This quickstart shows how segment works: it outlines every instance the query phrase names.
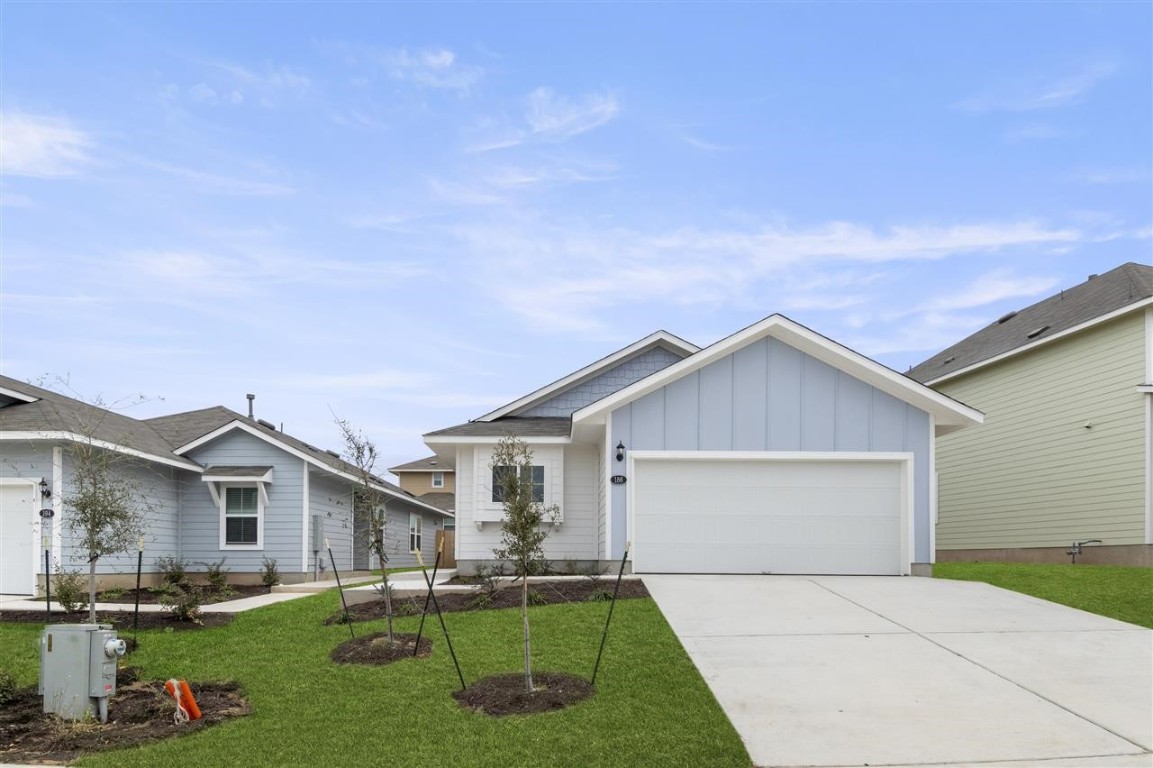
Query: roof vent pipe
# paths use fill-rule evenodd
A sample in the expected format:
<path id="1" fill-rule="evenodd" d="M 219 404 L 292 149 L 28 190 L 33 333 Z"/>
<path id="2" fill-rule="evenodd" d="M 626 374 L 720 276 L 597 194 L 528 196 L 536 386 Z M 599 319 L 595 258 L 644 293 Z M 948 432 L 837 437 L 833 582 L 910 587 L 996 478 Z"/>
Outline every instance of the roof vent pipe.
<path id="1" fill-rule="evenodd" d="M 248 419 L 254 419 L 254 404 L 255 394 L 248 393 L 246 397 L 248 401 Z"/>
<path id="2" fill-rule="evenodd" d="M 1091 274 L 1088 276 L 1088 280 L 1090 280 L 1090 281 L 1098 277 L 1098 274 Z"/>

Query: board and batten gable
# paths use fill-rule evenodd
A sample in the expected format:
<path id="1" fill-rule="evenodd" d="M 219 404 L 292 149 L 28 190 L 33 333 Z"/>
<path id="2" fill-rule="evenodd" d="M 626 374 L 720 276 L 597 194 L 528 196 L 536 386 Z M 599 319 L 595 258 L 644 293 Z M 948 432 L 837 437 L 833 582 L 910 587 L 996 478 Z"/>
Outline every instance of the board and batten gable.
<path id="1" fill-rule="evenodd" d="M 939 438 L 937 445 L 937 466 L 940 478 L 937 546 L 943 550 L 1069 546 L 1072 541 L 1098 537 L 1107 545 L 1146 543 L 1146 488 L 1150 446 L 1146 442 L 1149 415 L 1138 385 L 1146 383 L 1147 323 L 1144 312 L 1135 312 L 935 385 L 938 390 L 986 412 L 985 424 Z"/>
<path id="2" fill-rule="evenodd" d="M 608 445 L 624 444 L 629 451 L 855 452 L 906 453 L 913 455 L 915 542 L 914 561 L 932 562 L 930 493 L 931 422 L 929 414 L 770 336 L 753 342 L 634 401 L 611 411 Z M 621 557 L 627 535 L 627 486 L 611 485 L 611 558 Z"/>
<path id="3" fill-rule="evenodd" d="M 194 562 L 215 562 L 226 556 L 226 566 L 236 571 L 260 572 L 262 558 L 276 559 L 282 572 L 305 572 L 311 564 L 302 562 L 302 522 L 304 518 L 306 463 L 301 459 L 242 430 L 234 429 L 214 440 L 189 452 L 186 457 L 204 466 L 271 466 L 273 470 L 272 482 L 268 484 L 268 504 L 264 513 L 262 545 L 256 549 L 220 549 L 221 513 L 205 482 L 198 477 L 184 480 L 181 485 L 182 511 L 182 546 L 184 558 Z"/>
<path id="4" fill-rule="evenodd" d="M 565 417 L 584 407 L 626 387 L 681 360 L 684 356 L 658 346 L 625 361 L 530 408 L 516 415 L 524 417 Z"/>
<path id="5" fill-rule="evenodd" d="M 558 562 L 565 559 L 596 560 L 599 556 L 598 538 L 602 529 L 598 508 L 598 466 L 601 462 L 598 447 L 589 444 L 535 445 L 528 441 L 536 462 L 547 466 L 546 483 L 549 487 L 545 500 L 546 506 L 555 503 L 561 510 L 561 523 L 551 528 L 543 547 L 546 558 Z M 461 488 L 474 489 L 472 493 L 457 493 L 456 530 L 468 529 L 468 534 L 456 536 L 457 560 L 476 561 L 493 561 L 493 549 L 499 547 L 501 538 L 500 505 L 491 501 L 491 463 L 492 445 L 458 446 L 456 468 Z"/>

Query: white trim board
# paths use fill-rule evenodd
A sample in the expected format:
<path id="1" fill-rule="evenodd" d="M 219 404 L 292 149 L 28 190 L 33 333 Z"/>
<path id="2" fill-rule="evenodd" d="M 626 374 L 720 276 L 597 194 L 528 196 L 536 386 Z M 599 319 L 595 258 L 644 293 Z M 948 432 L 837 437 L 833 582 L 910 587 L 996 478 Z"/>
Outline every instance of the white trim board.
<path id="1" fill-rule="evenodd" d="M 2 431 L 0 435 L 0 440 L 7 441 L 16 441 L 59 440 L 86 444 L 162 464 L 200 473 L 205 468 L 187 459 L 168 457 L 152 454 L 125 446 L 103 440 L 91 439 L 84 435 L 68 431 L 38 431 L 34 432 L 20 431 Z"/>
<path id="2" fill-rule="evenodd" d="M 31 403 L 36 402 L 42 398 L 40 398 L 9 388 L 0 386 L 0 395 L 2 395 L 26 403 Z"/>

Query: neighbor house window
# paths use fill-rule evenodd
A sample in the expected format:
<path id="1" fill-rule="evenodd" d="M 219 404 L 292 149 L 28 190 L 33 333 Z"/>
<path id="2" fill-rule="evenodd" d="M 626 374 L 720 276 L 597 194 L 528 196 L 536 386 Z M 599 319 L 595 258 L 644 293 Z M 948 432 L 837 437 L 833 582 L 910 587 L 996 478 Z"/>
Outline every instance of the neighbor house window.
<path id="1" fill-rule="evenodd" d="M 431 478 L 431 487 L 436 488 L 444 488 L 444 472 L 433 472 Z"/>
<path id="2" fill-rule="evenodd" d="M 240 487 L 226 487 L 223 500 L 223 513 L 225 533 L 224 545 L 247 546 L 260 546 L 260 524 L 261 502 L 259 489 L 255 486 L 242 486 Z"/>
<path id="3" fill-rule="evenodd" d="M 420 514 L 416 513 L 410 513 L 409 531 L 410 543 L 410 552 L 414 553 L 419 550 L 422 551 L 422 518 Z"/>
<path id="4" fill-rule="evenodd" d="M 521 479 L 523 483 L 531 483 L 532 489 L 532 501 L 540 503 L 544 502 L 544 465 L 535 465 L 530 467 L 523 467 Z M 492 501 L 496 503 L 503 503 L 504 497 L 504 480 L 508 472 L 513 471 L 511 466 L 495 466 L 492 470 Z"/>

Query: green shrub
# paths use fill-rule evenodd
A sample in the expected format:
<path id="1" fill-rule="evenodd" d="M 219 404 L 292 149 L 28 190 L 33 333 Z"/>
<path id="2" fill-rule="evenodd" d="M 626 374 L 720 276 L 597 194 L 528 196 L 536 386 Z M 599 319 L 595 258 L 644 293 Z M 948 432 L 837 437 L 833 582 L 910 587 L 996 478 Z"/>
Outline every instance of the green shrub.
<path id="1" fill-rule="evenodd" d="M 3 705 L 10 701 L 14 698 L 17 688 L 15 678 L 7 669 L 0 669 L 0 705 Z"/>
<path id="2" fill-rule="evenodd" d="M 276 559 L 271 559 L 266 557 L 262 557 L 261 583 L 270 589 L 274 586 L 280 584 L 281 580 Z"/>
<path id="3" fill-rule="evenodd" d="M 161 593 L 160 604 L 166 609 L 170 611 L 177 620 L 201 624 L 201 606 L 203 599 L 203 593 L 200 587 L 192 584 L 185 584 L 180 586 L 174 585 Z"/>
<path id="4" fill-rule="evenodd" d="M 126 591 L 123 587 L 113 587 L 103 591 L 99 596 L 105 600 L 116 601 L 123 597 Z"/>
<path id="5" fill-rule="evenodd" d="M 88 592 L 84 577 L 78 571 L 68 571 L 58 566 L 50 585 L 53 595 L 64 611 L 71 613 L 81 611 L 87 608 L 89 603 Z"/>
<path id="6" fill-rule="evenodd" d="M 544 593 L 530 588 L 527 592 L 527 601 L 529 605 L 537 606 L 546 605 L 548 604 L 548 598 Z"/>
<path id="7" fill-rule="evenodd" d="M 187 563 L 182 557 L 163 556 L 156 559 L 155 564 L 161 570 L 163 584 L 170 585 L 184 585 L 187 581 Z"/>
<path id="8" fill-rule="evenodd" d="M 222 557 L 219 561 L 211 563 L 206 562 L 202 563 L 205 567 L 205 577 L 212 591 L 225 596 L 236 593 L 228 583 L 228 574 L 231 570 L 223 567 L 227 557 Z"/>

